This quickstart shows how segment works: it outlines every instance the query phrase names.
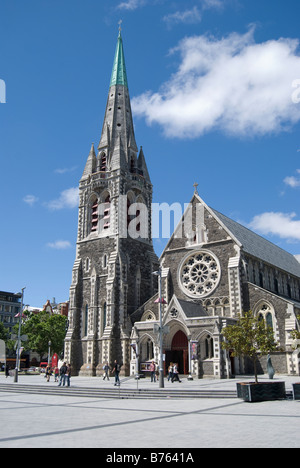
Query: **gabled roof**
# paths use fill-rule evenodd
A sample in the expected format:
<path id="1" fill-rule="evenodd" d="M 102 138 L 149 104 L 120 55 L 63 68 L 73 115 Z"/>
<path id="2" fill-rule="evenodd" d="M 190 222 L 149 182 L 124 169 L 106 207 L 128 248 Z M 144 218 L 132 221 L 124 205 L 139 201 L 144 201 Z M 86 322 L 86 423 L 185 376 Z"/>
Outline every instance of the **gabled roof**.
<path id="1" fill-rule="evenodd" d="M 243 251 L 267 263 L 296 276 L 300 277 L 300 264 L 293 255 L 286 251 L 235 221 L 213 209 L 212 211 L 216 216 L 242 245 Z"/>
<path id="2" fill-rule="evenodd" d="M 200 197 L 196 190 L 190 204 L 192 204 L 194 199 L 198 200 L 209 212 L 224 228 L 228 234 L 239 246 L 244 252 L 261 260 L 266 263 L 286 272 L 300 278 L 300 263 L 293 255 L 240 224 L 207 205 Z M 176 233 L 177 227 L 168 242 L 161 256 L 161 260 L 168 249 L 171 241 Z M 183 216 L 184 217 L 189 207 L 188 207 Z M 181 220 L 178 225 L 180 227 Z"/>

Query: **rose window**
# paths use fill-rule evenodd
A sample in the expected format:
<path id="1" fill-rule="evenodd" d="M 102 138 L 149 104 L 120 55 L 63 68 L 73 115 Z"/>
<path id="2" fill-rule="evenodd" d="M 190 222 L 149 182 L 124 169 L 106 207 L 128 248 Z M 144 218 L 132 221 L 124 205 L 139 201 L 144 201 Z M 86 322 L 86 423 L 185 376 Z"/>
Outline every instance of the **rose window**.
<path id="1" fill-rule="evenodd" d="M 220 280 L 221 272 L 218 259 L 210 252 L 206 251 L 200 251 L 186 257 L 183 262 L 180 268 L 179 273 L 180 284 L 185 294 L 191 297 L 203 297 L 211 293 L 217 286 Z"/>

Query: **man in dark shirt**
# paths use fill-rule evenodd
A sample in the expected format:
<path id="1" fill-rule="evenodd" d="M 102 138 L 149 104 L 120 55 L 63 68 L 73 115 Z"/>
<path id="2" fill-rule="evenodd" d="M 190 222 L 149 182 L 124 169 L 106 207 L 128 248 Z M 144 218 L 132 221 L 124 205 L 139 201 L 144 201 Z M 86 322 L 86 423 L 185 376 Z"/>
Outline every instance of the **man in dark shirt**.
<path id="1" fill-rule="evenodd" d="M 120 385 L 119 374 L 121 366 L 118 363 L 116 359 L 114 362 L 114 368 L 112 372 L 115 374 L 115 382 L 114 386 L 118 386 Z"/>
<path id="2" fill-rule="evenodd" d="M 64 387 L 65 385 L 66 375 L 67 371 L 67 367 L 65 361 L 60 369 L 60 381 L 58 386 L 61 386 L 62 383 Z"/>

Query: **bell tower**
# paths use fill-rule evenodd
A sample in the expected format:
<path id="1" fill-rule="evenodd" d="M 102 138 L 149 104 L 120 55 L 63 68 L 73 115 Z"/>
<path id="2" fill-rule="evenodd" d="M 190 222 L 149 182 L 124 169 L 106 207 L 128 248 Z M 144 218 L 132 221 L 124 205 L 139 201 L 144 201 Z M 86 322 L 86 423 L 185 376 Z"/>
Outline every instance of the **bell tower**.
<path id="1" fill-rule="evenodd" d="M 129 376 L 131 320 L 129 316 L 155 293 L 156 283 L 152 273 L 158 266 L 158 260 L 154 252 L 151 237 L 151 217 L 152 187 L 142 147 L 139 151 L 135 139 L 121 31 L 119 31 L 102 131 L 96 155 L 94 144 L 92 144 L 79 185 L 79 208 L 77 246 L 70 290 L 69 325 L 65 341 L 65 360 L 71 362 L 74 372 L 84 375 L 94 375 L 102 373 L 102 364 L 108 361 L 111 365 L 116 358 L 122 365 L 121 373 Z"/>

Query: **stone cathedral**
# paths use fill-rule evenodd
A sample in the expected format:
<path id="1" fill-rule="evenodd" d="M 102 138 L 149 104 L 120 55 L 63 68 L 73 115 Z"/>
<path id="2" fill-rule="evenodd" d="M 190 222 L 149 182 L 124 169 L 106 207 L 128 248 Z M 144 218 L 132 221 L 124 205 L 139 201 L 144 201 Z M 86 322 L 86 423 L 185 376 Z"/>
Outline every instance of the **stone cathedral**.
<path id="1" fill-rule="evenodd" d="M 93 143 L 79 185 L 79 209 L 77 246 L 70 290 L 69 325 L 65 341 L 65 360 L 71 363 L 75 374 L 95 376 L 102 374 L 103 363 L 109 362 L 111 366 L 116 358 L 122 365 L 122 375 L 134 375 L 138 372 L 147 371 L 147 364 L 153 360 L 159 363 L 159 339 L 158 332 L 160 297 L 165 298 L 161 307 L 164 327 L 163 346 L 165 372 L 170 362 L 177 362 L 181 374 L 191 374 L 196 378 L 206 377 L 225 378 L 252 371 L 243 359 L 234 358 L 221 347 L 223 327 L 235 323 L 238 314 L 250 309 L 271 327 L 282 351 L 272 354 L 273 365 L 277 373 L 299 374 L 300 348 L 296 349 L 290 335 L 291 330 L 299 326 L 296 316 L 300 314 L 300 264 L 295 257 L 212 208 L 199 197 L 196 184 L 192 199 L 160 258 L 154 252 L 151 235 L 152 225 L 152 186 L 142 147 L 138 149 L 135 138 L 121 32 L 118 38 L 101 136 L 96 152 Z M 261 371 L 266 371 L 266 359 L 261 359 Z M 161 287 L 158 291 L 158 280 L 155 271 L 160 271 Z"/>

